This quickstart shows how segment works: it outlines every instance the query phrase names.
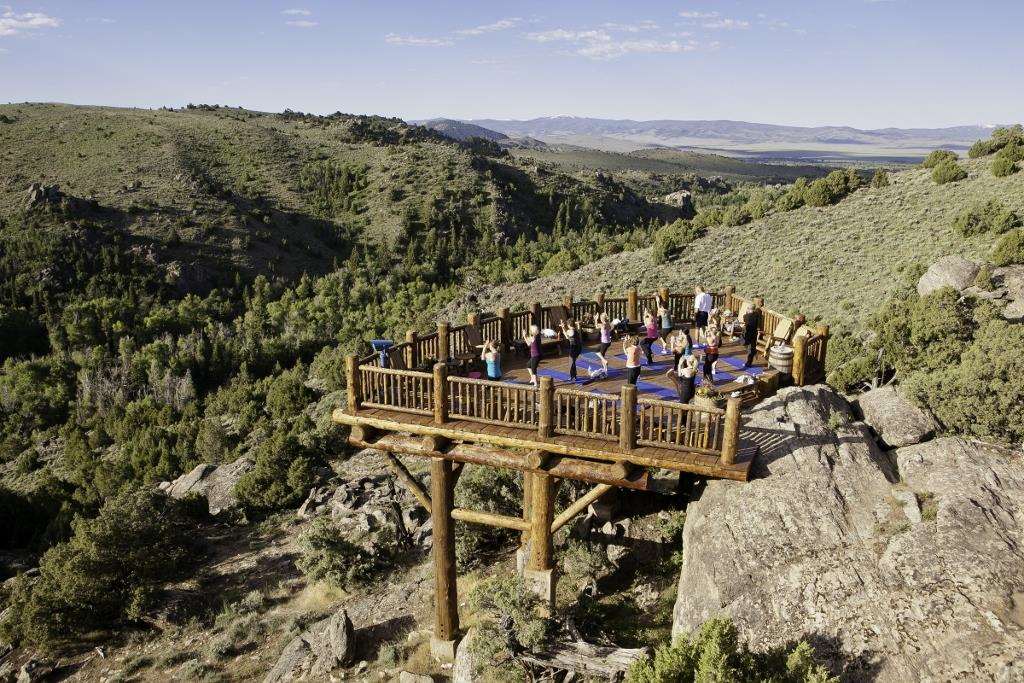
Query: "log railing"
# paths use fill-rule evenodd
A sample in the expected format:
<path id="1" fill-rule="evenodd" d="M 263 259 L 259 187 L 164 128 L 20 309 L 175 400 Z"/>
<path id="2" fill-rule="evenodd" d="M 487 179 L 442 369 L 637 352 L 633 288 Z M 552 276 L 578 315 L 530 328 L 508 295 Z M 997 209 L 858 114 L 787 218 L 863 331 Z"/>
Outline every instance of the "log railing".
<path id="1" fill-rule="evenodd" d="M 539 408 L 536 387 L 460 377 L 448 377 L 448 415 L 452 418 L 495 424 L 500 424 L 533 428 L 538 424 Z"/>
<path id="2" fill-rule="evenodd" d="M 620 319 L 620 320 L 627 319 L 627 299 L 623 298 L 605 298 L 603 301 L 603 309 L 608 315 L 609 320 Z"/>
<path id="3" fill-rule="evenodd" d="M 621 450 L 628 452 L 639 446 L 652 446 L 719 456 L 723 463 L 733 464 L 738 447 L 741 398 L 730 398 L 725 410 L 651 399 L 637 399 L 635 387 L 624 387 L 620 396 L 568 389 L 554 389 L 550 378 L 543 377 L 539 387 L 446 375 L 446 366 L 438 362 L 431 373 L 380 368 L 370 365 L 360 365 L 357 356 L 347 358 L 349 411 L 356 412 L 363 408 L 379 408 L 433 416 L 436 423 L 459 420 L 523 428 L 534 431 L 542 438 L 557 440 L 560 436 L 579 436 L 616 442 Z"/>
<path id="4" fill-rule="evenodd" d="M 528 310 L 510 314 L 510 326 L 512 339 L 523 339 L 533 321 L 532 320 L 532 312 Z"/>
<path id="5" fill-rule="evenodd" d="M 554 430 L 556 434 L 578 435 L 618 441 L 621 423 L 619 397 L 614 395 L 568 389 L 557 389 L 554 393 Z"/>
<path id="6" fill-rule="evenodd" d="M 638 426 L 637 444 L 670 448 L 711 454 L 721 452 L 723 442 L 725 409 L 699 407 L 689 404 L 652 399 L 638 399 L 637 428 Z"/>
<path id="7" fill-rule="evenodd" d="M 421 414 L 433 414 L 434 379 L 432 374 L 412 371 L 388 369 L 369 365 L 362 365 L 358 367 L 357 394 L 357 405 L 366 407 L 385 408 L 405 412 Z"/>
<path id="8" fill-rule="evenodd" d="M 503 343 L 506 343 L 503 332 L 503 322 L 501 317 L 495 316 L 483 317 L 480 324 L 481 330 L 481 338 L 484 340 L 492 340 Z"/>

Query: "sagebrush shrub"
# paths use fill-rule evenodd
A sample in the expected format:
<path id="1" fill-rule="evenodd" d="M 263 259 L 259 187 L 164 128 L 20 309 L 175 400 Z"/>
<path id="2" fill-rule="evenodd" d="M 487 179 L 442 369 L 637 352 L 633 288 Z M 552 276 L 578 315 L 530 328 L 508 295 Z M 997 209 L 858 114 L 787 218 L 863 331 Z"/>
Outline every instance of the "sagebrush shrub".
<path id="1" fill-rule="evenodd" d="M 996 266 L 1006 266 L 1014 264 L 1024 264 L 1024 229 L 1018 229 L 1004 235 L 996 244 L 993 248 L 991 259 Z"/>
<path id="2" fill-rule="evenodd" d="M 991 232 L 1001 234 L 1021 225 L 1021 217 L 1015 212 L 1008 209 L 995 198 L 983 204 L 979 204 L 963 209 L 955 218 L 953 224 L 955 229 L 964 236 L 971 236 Z"/>
<path id="3" fill-rule="evenodd" d="M 702 230 L 689 221 L 679 219 L 659 229 L 653 239 L 652 260 L 658 264 L 663 263 L 679 255 L 684 248 L 703 234 Z"/>
<path id="4" fill-rule="evenodd" d="M 877 169 L 874 174 L 871 180 L 871 187 L 876 189 L 889 186 L 891 182 L 888 172 L 884 169 Z"/>
<path id="5" fill-rule="evenodd" d="M 312 581 L 321 581 L 342 589 L 348 589 L 355 585 L 365 583 L 373 575 L 374 561 L 366 551 L 344 538 L 341 531 L 329 517 L 319 517 L 297 538 L 301 554 L 295 565 Z"/>
<path id="6" fill-rule="evenodd" d="M 991 165 L 992 174 L 996 177 L 1006 177 L 1012 175 L 1017 171 L 1016 164 L 1012 159 L 997 154 Z"/>
<path id="7" fill-rule="evenodd" d="M 954 160 L 947 158 L 935 165 L 932 171 L 932 178 L 938 184 L 945 184 L 962 180 L 967 177 L 967 173 L 965 169 Z"/>
<path id="8" fill-rule="evenodd" d="M 921 166 L 924 168 L 934 168 L 943 163 L 948 162 L 956 162 L 959 158 L 956 153 L 948 150 L 939 149 L 933 151 L 922 161 Z"/>

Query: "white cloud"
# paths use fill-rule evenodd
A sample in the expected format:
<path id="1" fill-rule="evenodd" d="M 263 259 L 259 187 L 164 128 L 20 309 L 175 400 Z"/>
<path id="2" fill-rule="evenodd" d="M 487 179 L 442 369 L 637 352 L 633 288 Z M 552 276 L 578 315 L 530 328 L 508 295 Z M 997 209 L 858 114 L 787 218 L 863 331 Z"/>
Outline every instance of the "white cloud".
<path id="1" fill-rule="evenodd" d="M 5 54 L 9 53 L 9 50 L 5 48 L 0 48 L 0 54 Z"/>
<path id="2" fill-rule="evenodd" d="M 602 24 L 602 28 L 612 31 L 619 31 L 633 33 L 651 30 L 657 30 L 660 28 L 658 24 L 649 20 L 646 20 L 631 24 L 625 24 L 613 22 L 607 22 Z"/>
<path id="3" fill-rule="evenodd" d="M 719 17 L 719 13 L 715 11 L 711 12 L 689 11 L 682 11 L 678 13 L 680 17 L 688 19 L 711 19 Z"/>
<path id="4" fill-rule="evenodd" d="M 281 14 L 288 16 L 311 16 L 312 12 L 306 9 L 296 8 L 282 10 Z"/>
<path id="5" fill-rule="evenodd" d="M 458 30 L 454 32 L 459 35 L 473 36 L 510 29 L 520 24 L 523 20 L 519 17 L 503 18 L 495 22 L 467 29 Z"/>
<path id="6" fill-rule="evenodd" d="M 299 28 L 313 28 L 319 25 L 318 21 L 306 20 L 290 20 L 285 22 L 288 26 Z"/>
<path id="7" fill-rule="evenodd" d="M 447 38 L 432 38 L 412 36 L 390 33 L 385 36 L 385 42 L 394 45 L 401 46 L 424 47 L 447 47 L 453 45 L 453 41 Z"/>
<path id="8" fill-rule="evenodd" d="M 700 48 L 695 41 L 661 40 L 617 40 L 606 30 L 573 30 L 561 28 L 526 35 L 529 40 L 543 43 L 556 42 L 571 43 L 574 47 L 570 50 L 571 54 L 595 60 L 612 60 L 629 54 L 676 53 L 692 52 Z"/>
<path id="9" fill-rule="evenodd" d="M 91 17 L 86 20 L 87 22 L 92 23 L 107 24 L 111 24 L 116 23 L 116 19 L 103 17 Z"/>
<path id="10" fill-rule="evenodd" d="M 669 41 L 643 40 L 641 41 L 596 41 L 588 44 L 576 50 L 576 54 L 592 59 L 605 60 L 614 59 L 632 53 L 679 53 L 695 51 L 699 48 L 692 42 L 683 43 L 674 40 Z"/>
<path id="11" fill-rule="evenodd" d="M 0 36 L 12 36 L 48 28 L 58 28 L 61 24 L 61 20 L 39 12 L 15 13 L 11 7 L 3 6 L 0 15 Z"/>
<path id="12" fill-rule="evenodd" d="M 704 23 L 703 27 L 708 29 L 739 30 L 744 30 L 750 28 L 750 24 L 748 21 L 725 18 Z"/>

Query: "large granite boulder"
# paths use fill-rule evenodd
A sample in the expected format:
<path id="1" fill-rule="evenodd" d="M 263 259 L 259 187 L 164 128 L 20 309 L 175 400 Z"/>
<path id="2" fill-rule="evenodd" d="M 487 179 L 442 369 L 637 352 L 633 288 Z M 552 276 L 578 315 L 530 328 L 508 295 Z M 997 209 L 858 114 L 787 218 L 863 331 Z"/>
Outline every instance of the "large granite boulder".
<path id="1" fill-rule="evenodd" d="M 919 443 L 933 436 L 939 426 L 931 414 L 915 405 L 899 394 L 895 386 L 876 388 L 861 395 L 856 399 L 864 420 L 876 433 L 886 448 L 896 448 Z"/>
<path id="2" fill-rule="evenodd" d="M 479 631 L 474 628 L 470 628 L 457 646 L 455 658 L 451 674 L 451 683 L 474 683 L 480 679 L 478 673 L 483 667 L 472 644 Z"/>
<path id="3" fill-rule="evenodd" d="M 845 401 L 825 386 L 786 389 L 751 412 L 743 434 L 763 444 L 755 479 L 747 484 L 714 480 L 688 509 L 673 633 L 691 632 L 711 616 L 726 615 L 734 620 L 745 643 L 756 649 L 766 649 L 806 638 L 844 679 L 887 681 L 936 680 L 1022 680 L 1024 669 L 1024 537 L 1024 465 L 1020 458 L 956 439 L 943 439 L 896 450 L 893 462 L 880 451 L 866 426 L 854 421 Z"/>
<path id="4" fill-rule="evenodd" d="M 159 487 L 170 496 L 179 499 L 191 496 L 200 496 L 207 499 L 209 513 L 215 515 L 238 506 L 238 500 L 234 492 L 235 485 L 242 476 L 253 468 L 254 463 L 249 457 L 241 457 L 230 463 L 218 466 L 206 463 L 200 464 L 187 473 L 172 482 L 163 482 Z"/>
<path id="5" fill-rule="evenodd" d="M 925 296 L 945 287 L 952 287 L 958 291 L 962 291 L 973 285 L 978 272 L 981 268 L 979 264 L 958 255 L 949 255 L 941 258 L 931 265 L 917 283 L 917 291 L 920 296 Z"/>
<path id="6" fill-rule="evenodd" d="M 350 664 L 354 653 L 354 635 L 352 623 L 346 611 L 342 609 L 333 615 L 314 624 L 307 630 L 288 643 L 274 666 L 264 678 L 264 683 L 283 683 L 300 680 L 329 680 L 331 671 L 336 668 Z"/>

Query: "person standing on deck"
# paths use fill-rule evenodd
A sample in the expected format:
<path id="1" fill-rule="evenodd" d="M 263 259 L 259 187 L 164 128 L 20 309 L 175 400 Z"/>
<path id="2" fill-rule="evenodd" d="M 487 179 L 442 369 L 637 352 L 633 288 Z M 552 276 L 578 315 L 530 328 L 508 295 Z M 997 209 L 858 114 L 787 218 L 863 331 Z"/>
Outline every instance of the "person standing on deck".
<path id="1" fill-rule="evenodd" d="M 695 327 L 697 330 L 697 340 L 700 341 L 707 326 L 710 313 L 713 307 L 713 299 L 711 295 L 704 291 L 703 287 L 699 286 L 695 286 L 695 299 L 694 303 L 695 319 Z"/>
<path id="2" fill-rule="evenodd" d="M 481 354 L 481 360 L 485 361 L 486 369 L 486 375 L 488 380 L 497 381 L 501 380 L 502 375 L 501 368 L 500 352 L 496 344 L 493 340 L 485 340 Z"/>
<path id="3" fill-rule="evenodd" d="M 537 374 L 541 358 L 541 335 L 539 327 L 535 324 L 531 324 L 528 330 L 524 336 L 524 340 L 529 349 L 530 358 L 528 364 L 528 369 L 531 383 L 534 387 L 538 387 L 538 378 Z"/>
<path id="4" fill-rule="evenodd" d="M 713 325 L 708 328 L 707 333 L 706 345 L 704 350 L 703 369 L 703 379 L 710 386 L 714 386 L 714 366 L 719 357 L 719 346 L 721 341 L 721 337 L 717 326 Z"/>
<path id="5" fill-rule="evenodd" d="M 648 366 L 653 364 L 653 358 L 652 349 L 654 342 L 659 339 L 659 331 L 657 325 L 657 319 L 649 310 L 644 309 L 644 322 L 646 333 L 641 342 Z"/>
<path id="6" fill-rule="evenodd" d="M 660 324 L 660 340 L 663 354 L 668 353 L 669 336 L 671 335 L 673 328 L 672 316 L 668 308 L 668 302 L 662 301 L 659 296 L 658 301 L 658 308 L 657 312 Z"/>
<path id="7" fill-rule="evenodd" d="M 626 360 L 627 384 L 635 386 L 639 377 L 641 368 L 641 349 L 632 335 L 626 335 L 622 341 L 624 355 Z"/>
<path id="8" fill-rule="evenodd" d="M 567 339 L 569 346 L 570 364 L 569 375 L 571 381 L 576 382 L 578 378 L 577 375 L 577 360 L 583 350 L 582 333 L 578 328 L 575 321 L 566 321 L 564 320 L 560 322 L 560 326 L 563 336 Z"/>
<path id="9" fill-rule="evenodd" d="M 747 356 L 743 369 L 749 369 L 753 364 L 757 349 L 758 333 L 763 323 L 763 314 L 759 305 L 755 302 L 749 311 L 744 314 L 743 319 L 744 330 L 743 333 L 743 342 L 747 350 Z"/>
<path id="10" fill-rule="evenodd" d="M 607 353 L 611 345 L 612 339 L 613 329 L 610 323 L 606 312 L 594 315 L 595 324 L 600 336 L 600 346 L 597 355 L 602 364 L 602 370 L 600 374 L 608 376 L 608 368 Z M 593 376 L 593 371 L 590 376 Z"/>

